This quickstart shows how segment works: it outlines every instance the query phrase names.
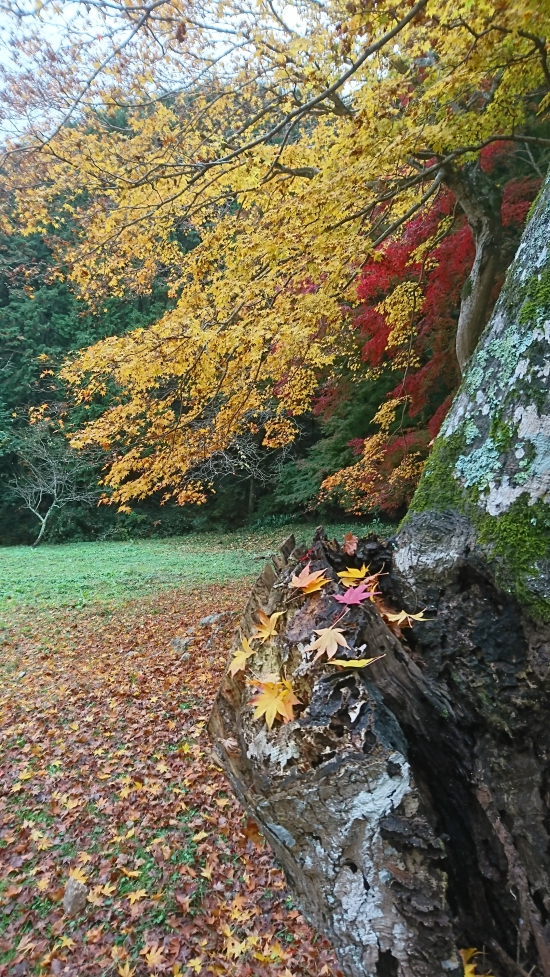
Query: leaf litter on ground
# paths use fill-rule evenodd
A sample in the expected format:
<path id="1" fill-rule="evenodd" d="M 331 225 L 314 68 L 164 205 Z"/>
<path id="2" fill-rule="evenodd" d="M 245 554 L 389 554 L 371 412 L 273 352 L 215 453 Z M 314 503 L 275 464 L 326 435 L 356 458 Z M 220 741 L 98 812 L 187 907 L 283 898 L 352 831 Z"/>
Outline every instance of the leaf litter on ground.
<path id="1" fill-rule="evenodd" d="M 171 592 L 113 609 L 101 608 L 13 611 L 0 639 L 0 751 L 0 977 L 34 974 L 67 977 L 164 974 L 245 977 L 304 977 L 338 972 L 329 944 L 315 935 L 289 897 L 282 874 L 254 825 L 231 795 L 221 771 L 214 764 L 204 726 L 226 659 L 242 594 L 241 580 L 196 591 Z M 87 886 L 86 908 L 72 917 L 64 915 L 63 898 L 69 875 Z M 222 614 L 215 625 L 198 623 L 212 614 Z M 192 636 L 183 655 L 177 639 Z"/>

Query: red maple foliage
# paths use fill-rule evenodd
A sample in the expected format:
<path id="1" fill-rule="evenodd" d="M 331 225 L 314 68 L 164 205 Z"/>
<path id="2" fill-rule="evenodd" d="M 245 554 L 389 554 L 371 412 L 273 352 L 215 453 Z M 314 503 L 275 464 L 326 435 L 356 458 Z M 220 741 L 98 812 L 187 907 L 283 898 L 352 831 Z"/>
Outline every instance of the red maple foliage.
<path id="1" fill-rule="evenodd" d="M 386 396 L 396 405 L 392 415 L 386 412 L 384 422 L 379 418 L 381 433 L 372 438 L 354 440 L 349 444 L 359 461 L 324 480 L 321 498 L 332 497 L 357 514 L 378 510 L 394 516 L 409 503 L 421 473 L 422 465 L 448 411 L 461 378 L 455 353 L 455 340 L 461 297 L 475 254 L 473 235 L 450 190 L 443 190 L 431 207 L 405 225 L 400 236 L 383 244 L 364 267 L 356 288 L 360 303 L 352 315 L 361 356 L 373 376 L 394 370 L 399 380 Z M 530 206 L 542 181 L 526 177 L 502 180 L 502 220 L 506 251 L 511 259 Z M 398 342 L 394 343 L 395 330 L 384 301 L 407 282 L 417 295 L 406 332 L 399 331 Z M 500 172 L 513 154 L 514 144 L 498 143 L 485 149 L 479 163 L 486 173 Z M 322 390 L 314 412 L 322 415 L 333 410 L 338 398 L 337 386 Z M 494 288 L 492 302 L 497 300 L 505 270 Z"/>

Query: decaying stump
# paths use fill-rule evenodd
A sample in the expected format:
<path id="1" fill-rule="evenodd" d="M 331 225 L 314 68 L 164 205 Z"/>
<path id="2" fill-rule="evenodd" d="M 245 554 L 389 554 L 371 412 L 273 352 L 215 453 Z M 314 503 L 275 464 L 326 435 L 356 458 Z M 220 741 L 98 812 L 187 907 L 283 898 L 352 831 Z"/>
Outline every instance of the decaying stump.
<path id="1" fill-rule="evenodd" d="M 422 558 L 412 547 L 423 535 L 422 516 L 414 517 L 412 529 L 401 531 L 397 550 L 373 537 L 362 540 L 351 558 L 318 530 L 308 553 L 291 538 L 263 572 L 253 590 L 233 647 L 255 634 L 258 611 L 282 611 L 274 638 L 252 644 L 256 653 L 234 677 L 225 673 L 209 726 L 215 750 L 239 799 L 257 820 L 283 868 L 296 901 L 312 924 L 332 941 L 346 976 L 415 977 L 462 974 L 461 947 L 486 948 L 486 966 L 498 975 L 550 975 L 548 863 L 548 754 L 550 747 L 547 634 L 529 624 L 515 600 L 499 592 L 461 521 L 432 515 L 423 537 L 432 555 L 440 538 L 446 539 L 446 557 L 422 577 Z M 340 649 L 339 658 L 385 657 L 365 668 L 337 668 L 308 649 L 318 629 L 332 625 L 342 609 L 333 596 L 344 592 L 337 572 L 365 564 L 378 573 L 384 603 L 395 610 L 425 611 L 425 619 L 399 635 L 391 632 L 372 600 L 349 608 L 340 623 L 350 648 Z M 292 722 L 275 722 L 270 732 L 264 718 L 253 719 L 254 677 L 273 674 L 290 679 L 301 704 Z M 331 582 L 315 594 L 302 595 L 289 582 L 309 562 L 312 570 L 324 569 Z M 409 572 L 413 555 L 416 571 L 413 589 Z"/>

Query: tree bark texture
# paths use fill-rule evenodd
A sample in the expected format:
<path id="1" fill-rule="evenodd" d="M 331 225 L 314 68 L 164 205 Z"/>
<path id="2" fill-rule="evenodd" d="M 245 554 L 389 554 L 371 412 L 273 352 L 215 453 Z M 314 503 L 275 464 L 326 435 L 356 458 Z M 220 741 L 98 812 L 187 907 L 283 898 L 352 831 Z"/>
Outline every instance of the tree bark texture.
<path id="1" fill-rule="evenodd" d="M 295 899 L 311 922 L 332 940 L 346 977 L 438 977 L 462 974 L 460 948 L 486 948 L 485 969 L 500 977 L 550 977 L 550 510 L 548 506 L 550 447 L 550 184 L 545 183 L 493 315 L 468 366 L 461 389 L 435 445 L 407 519 L 394 540 L 362 539 L 352 557 L 318 531 L 309 550 L 288 541 L 262 574 L 252 592 L 234 646 L 254 634 L 258 611 L 281 611 L 277 635 L 259 644 L 244 673 L 224 676 L 209 724 L 214 748 L 238 797 L 259 823 L 285 871 Z M 336 574 L 345 568 L 381 570 L 380 586 L 386 606 L 412 613 L 425 609 L 426 618 L 398 635 L 390 630 L 372 601 L 350 608 L 340 623 L 350 647 L 339 658 L 385 657 L 365 668 L 338 669 L 309 649 L 316 630 L 333 624 L 342 607 L 333 598 L 344 591 Z M 291 680 L 301 704 L 293 721 L 268 729 L 263 718 L 253 719 L 251 678 L 274 673 Z M 290 577 L 310 561 L 312 570 L 324 569 L 330 581 L 319 593 L 297 597 Z"/>

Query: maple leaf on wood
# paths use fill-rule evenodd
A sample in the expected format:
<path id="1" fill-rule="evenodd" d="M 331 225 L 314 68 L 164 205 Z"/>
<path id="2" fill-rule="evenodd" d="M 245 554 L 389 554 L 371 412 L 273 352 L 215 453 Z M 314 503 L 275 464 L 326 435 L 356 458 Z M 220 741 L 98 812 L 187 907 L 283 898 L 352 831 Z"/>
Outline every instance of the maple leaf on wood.
<path id="1" fill-rule="evenodd" d="M 301 702 L 295 695 L 290 681 L 286 679 L 280 680 L 275 675 L 263 680 L 256 680 L 250 683 L 258 687 L 261 691 L 251 700 L 251 704 L 255 706 L 254 720 L 264 716 L 269 729 L 271 729 L 278 715 L 285 723 L 294 720 L 293 707 Z"/>
<path id="2" fill-rule="evenodd" d="M 235 654 L 229 666 L 229 674 L 232 676 L 236 675 L 239 671 L 243 671 L 246 667 L 249 658 L 255 654 L 255 650 L 251 647 L 247 638 L 243 638 L 242 643 L 242 647 Z"/>
<path id="3" fill-rule="evenodd" d="M 366 584 L 363 580 L 357 587 L 350 587 L 344 595 L 334 595 L 334 599 L 340 603 L 350 606 L 357 605 L 364 601 L 372 598 L 376 595 L 377 591 L 370 591 L 366 589 Z"/>
<path id="4" fill-rule="evenodd" d="M 351 568 L 347 567 L 344 571 L 338 572 L 338 576 L 343 585 L 347 587 L 355 585 L 366 576 L 369 568 L 363 564 L 361 569 Z"/>
<path id="5" fill-rule="evenodd" d="M 329 664 L 338 666 L 344 668 L 363 668 L 386 656 L 382 655 L 376 657 L 370 658 L 343 660 L 345 659 L 332 659 Z"/>
<path id="6" fill-rule="evenodd" d="M 318 629 L 314 630 L 318 637 L 310 646 L 310 650 L 317 650 L 317 653 L 313 661 L 317 661 L 325 652 L 328 658 L 333 658 L 337 652 L 339 647 L 350 648 L 343 634 L 342 629 L 333 627 L 326 628 Z"/>
<path id="7" fill-rule="evenodd" d="M 285 612 L 274 612 L 269 618 L 261 609 L 256 613 L 260 621 L 260 625 L 256 627 L 256 632 L 254 637 L 263 642 L 276 635 L 276 621 Z"/>
<path id="8" fill-rule="evenodd" d="M 290 586 L 297 589 L 302 589 L 304 594 L 309 594 L 317 591 L 330 581 L 324 575 L 327 571 L 324 569 L 310 572 L 311 563 L 309 561 L 299 574 L 292 576 Z"/>
<path id="9" fill-rule="evenodd" d="M 403 627 L 412 628 L 414 621 L 424 621 L 428 620 L 423 616 L 423 611 L 416 614 L 410 614 L 403 610 L 395 614 L 388 611 L 383 611 L 382 614 L 386 620 L 396 624 L 398 627 L 403 628 Z"/>
<path id="10" fill-rule="evenodd" d="M 345 534 L 342 549 L 345 554 L 350 556 L 354 555 L 357 549 L 358 537 L 354 535 L 351 531 L 350 531 Z"/>
<path id="11" fill-rule="evenodd" d="M 468 948 L 466 949 L 461 949 L 459 952 L 463 962 L 464 972 L 464 977 L 480 977 L 477 973 L 477 965 L 472 959 L 480 952 L 474 948 Z M 487 977 L 492 977 L 491 973 L 484 976 Z"/>

